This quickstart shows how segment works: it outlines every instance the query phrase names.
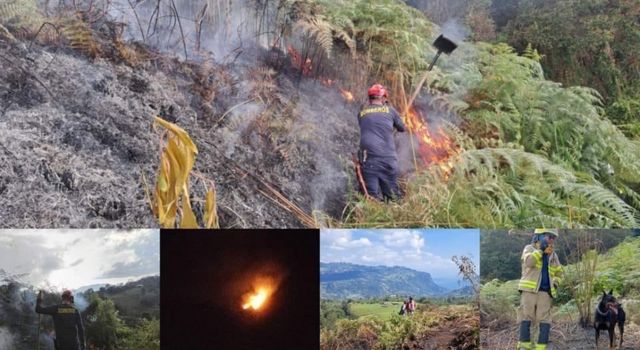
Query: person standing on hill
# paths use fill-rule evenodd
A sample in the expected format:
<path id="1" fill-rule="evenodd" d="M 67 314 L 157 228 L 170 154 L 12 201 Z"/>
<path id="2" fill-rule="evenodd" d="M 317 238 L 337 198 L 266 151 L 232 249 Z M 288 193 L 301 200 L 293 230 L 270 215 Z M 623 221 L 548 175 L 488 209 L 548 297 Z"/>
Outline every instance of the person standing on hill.
<path id="1" fill-rule="evenodd" d="M 409 297 L 409 301 L 408 301 L 407 306 L 408 314 L 412 316 L 416 308 L 416 304 L 415 300 L 411 297 Z"/>
<path id="2" fill-rule="evenodd" d="M 521 300 L 518 315 L 520 323 L 518 350 L 546 350 L 549 339 L 551 324 L 551 309 L 552 301 L 557 295 L 557 286 L 561 282 L 562 268 L 558 257 L 554 250 L 554 243 L 558 235 L 558 229 L 535 229 L 531 244 L 525 246 L 521 257 L 522 273 L 518 288 L 521 294 Z M 534 348 L 530 338 L 530 329 L 533 322 L 539 323 L 539 336 Z"/>
<path id="3" fill-rule="evenodd" d="M 368 89 L 369 102 L 358 114 L 358 120 L 360 128 L 360 138 L 359 161 L 362 166 L 362 173 L 367 193 L 378 200 L 395 200 L 401 197 L 398 181 L 398 164 L 393 135 L 394 129 L 403 133 L 406 129 L 398 112 L 388 104 L 388 94 L 386 88 L 378 83 Z"/>
<path id="4" fill-rule="evenodd" d="M 84 328 L 79 311 L 73 305 L 73 296 L 71 292 L 67 290 L 62 293 L 62 303 L 57 305 L 48 306 L 42 307 L 43 292 L 39 292 L 37 299 L 35 311 L 41 314 L 45 314 L 53 316 L 53 320 L 56 337 L 54 341 L 56 350 L 85 350 L 85 343 Z"/>

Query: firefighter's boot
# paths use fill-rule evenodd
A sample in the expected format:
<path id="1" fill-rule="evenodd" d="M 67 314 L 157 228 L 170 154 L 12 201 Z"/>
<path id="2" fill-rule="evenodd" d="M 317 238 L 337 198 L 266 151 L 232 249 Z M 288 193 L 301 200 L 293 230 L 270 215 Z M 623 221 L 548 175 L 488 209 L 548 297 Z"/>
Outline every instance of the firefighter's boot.
<path id="1" fill-rule="evenodd" d="M 548 349 L 547 344 L 548 344 L 551 325 L 548 323 L 540 323 L 539 328 L 539 333 L 538 342 L 536 345 L 535 350 L 546 350 Z"/>
<path id="2" fill-rule="evenodd" d="M 520 325 L 520 329 L 519 340 L 517 346 L 517 350 L 532 350 L 532 347 L 530 337 L 530 331 L 531 321 L 529 320 L 524 320 L 526 321 L 521 321 Z"/>

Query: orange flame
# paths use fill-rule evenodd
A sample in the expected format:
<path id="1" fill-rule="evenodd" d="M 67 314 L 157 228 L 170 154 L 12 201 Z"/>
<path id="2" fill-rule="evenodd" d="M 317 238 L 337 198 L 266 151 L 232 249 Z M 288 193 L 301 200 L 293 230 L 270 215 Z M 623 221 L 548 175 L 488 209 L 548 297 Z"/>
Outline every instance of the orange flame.
<path id="1" fill-rule="evenodd" d="M 310 58 L 306 57 L 303 58 L 301 54 L 291 45 L 288 45 L 287 52 L 290 58 L 292 65 L 297 68 L 301 70 L 303 75 L 310 76 L 313 70 L 312 61 Z"/>
<path id="2" fill-rule="evenodd" d="M 341 94 L 344 98 L 346 101 L 351 102 L 354 100 L 354 96 L 353 95 L 350 91 L 342 89 L 340 89 Z"/>
<path id="3" fill-rule="evenodd" d="M 418 141 L 417 154 L 413 154 L 422 161 L 421 165 L 428 166 L 435 165 L 439 167 L 445 179 L 449 177 L 453 168 L 453 162 L 449 159 L 458 154 L 460 150 L 444 131 L 441 127 L 433 127 L 427 124 L 421 114 L 412 107 L 410 107 L 403 119 L 408 129 Z M 301 71 L 302 75 L 307 76 L 313 75 L 313 67 L 311 59 L 307 57 L 303 57 L 292 45 L 288 45 L 287 50 L 292 66 Z M 354 97 L 351 91 L 344 89 L 340 87 L 340 82 L 324 77 L 318 77 L 319 81 L 324 85 L 329 87 L 334 85 L 339 90 L 343 98 L 349 103 L 354 102 Z"/>
<path id="4" fill-rule="evenodd" d="M 271 297 L 278 287 L 278 279 L 272 276 L 266 277 L 255 277 L 252 286 L 252 290 L 242 296 L 242 301 L 241 306 L 243 310 L 256 311 L 263 309 L 269 304 L 270 297 Z"/>
<path id="5" fill-rule="evenodd" d="M 287 53 L 289 57 L 292 67 L 293 67 L 301 72 L 303 76 L 313 76 L 314 70 L 313 63 L 311 59 L 307 57 L 303 57 L 290 43 L 287 47 Z M 343 98 L 348 102 L 353 102 L 354 98 L 353 93 L 345 89 L 338 87 Z M 324 77 L 317 77 L 322 84 L 328 87 L 332 86 L 337 85 L 335 79 L 331 79 Z"/>
<path id="6" fill-rule="evenodd" d="M 404 117 L 404 121 L 409 131 L 417 138 L 418 142 L 417 154 L 425 165 L 437 164 L 447 179 L 453 167 L 453 163 L 448 159 L 459 152 L 458 148 L 441 127 L 436 129 L 430 128 L 418 111 L 416 111 L 412 106 Z"/>
<path id="7" fill-rule="evenodd" d="M 250 308 L 254 310 L 258 310 L 264 305 L 271 293 L 269 289 L 265 287 L 260 287 L 256 292 L 252 294 L 248 294 L 246 297 L 246 302 L 241 306 L 245 310 Z"/>

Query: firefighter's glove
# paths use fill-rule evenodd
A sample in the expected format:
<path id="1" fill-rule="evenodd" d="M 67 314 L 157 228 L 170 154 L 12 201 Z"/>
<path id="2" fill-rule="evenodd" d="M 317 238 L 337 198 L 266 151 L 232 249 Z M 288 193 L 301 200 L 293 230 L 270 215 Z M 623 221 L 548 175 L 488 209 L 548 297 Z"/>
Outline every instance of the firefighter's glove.
<path id="1" fill-rule="evenodd" d="M 544 254 L 549 255 L 551 255 L 553 252 L 553 246 L 550 245 L 548 246 L 544 249 Z"/>

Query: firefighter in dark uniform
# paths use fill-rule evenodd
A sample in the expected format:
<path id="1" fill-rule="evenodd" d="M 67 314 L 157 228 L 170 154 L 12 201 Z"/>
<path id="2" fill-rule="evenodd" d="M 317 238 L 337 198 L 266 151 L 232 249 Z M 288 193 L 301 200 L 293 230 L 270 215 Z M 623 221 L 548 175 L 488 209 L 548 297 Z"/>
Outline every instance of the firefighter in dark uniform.
<path id="1" fill-rule="evenodd" d="M 79 312 L 73 305 L 73 295 L 69 290 L 63 292 L 62 297 L 62 303 L 57 305 L 41 307 L 42 299 L 42 290 L 38 295 L 35 312 L 42 314 L 52 315 L 53 319 L 56 337 L 55 342 L 55 350 L 85 350 L 84 329 L 81 317 Z"/>
<path id="2" fill-rule="evenodd" d="M 391 106 L 387 102 L 388 95 L 385 87 L 379 84 L 375 84 L 368 89 L 369 103 L 358 114 L 358 120 L 360 128 L 360 142 L 359 159 L 362 166 L 362 173 L 368 195 L 380 200 L 397 199 L 401 196 L 398 184 L 398 164 L 393 135 L 394 130 L 405 132 L 405 127 L 398 112 Z"/>

